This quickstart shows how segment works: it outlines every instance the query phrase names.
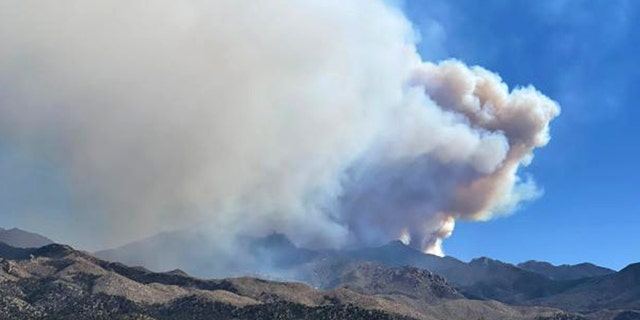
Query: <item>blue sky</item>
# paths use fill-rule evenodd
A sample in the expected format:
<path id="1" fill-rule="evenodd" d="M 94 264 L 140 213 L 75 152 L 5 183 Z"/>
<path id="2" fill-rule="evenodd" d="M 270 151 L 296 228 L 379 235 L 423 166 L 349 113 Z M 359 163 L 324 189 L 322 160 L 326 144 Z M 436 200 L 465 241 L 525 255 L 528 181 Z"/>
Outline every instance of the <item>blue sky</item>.
<path id="1" fill-rule="evenodd" d="M 555 263 L 575 263 L 587 261 L 618 269 L 632 262 L 640 261 L 640 194 L 638 165 L 640 161 L 640 128 L 637 124 L 639 113 L 635 96 L 640 82 L 640 35 L 640 2 L 616 0 L 582 1 L 537 1 L 515 0 L 477 1 L 473 0 L 425 1 L 404 1 L 404 10 L 420 32 L 422 39 L 419 49 L 425 59 L 438 60 L 452 57 L 496 71 L 510 86 L 531 84 L 561 104 L 562 114 L 552 124 L 552 141 L 547 147 L 537 150 L 533 164 L 523 170 L 523 174 L 532 174 L 546 194 L 536 201 L 526 205 L 512 216 L 485 223 L 459 223 L 453 236 L 444 243 L 447 254 L 466 260 L 479 256 L 488 256 L 510 262 L 518 262 L 529 259 L 546 260 Z"/>

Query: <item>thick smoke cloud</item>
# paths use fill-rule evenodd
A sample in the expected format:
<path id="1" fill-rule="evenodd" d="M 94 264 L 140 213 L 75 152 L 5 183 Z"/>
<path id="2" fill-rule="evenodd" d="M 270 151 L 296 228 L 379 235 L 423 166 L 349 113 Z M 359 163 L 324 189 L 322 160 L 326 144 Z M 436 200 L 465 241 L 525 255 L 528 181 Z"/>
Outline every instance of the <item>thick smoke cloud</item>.
<path id="1" fill-rule="evenodd" d="M 517 174 L 517 168 L 530 162 L 534 148 L 546 145 L 549 140 L 548 124 L 560 111 L 555 103 L 532 88 L 520 88 L 510 92 L 498 76 L 480 67 L 470 68 L 457 61 L 447 61 L 439 64 L 423 63 L 414 68 L 410 84 L 427 95 L 411 96 L 395 123 L 395 132 L 374 157 L 355 174 L 346 193 L 350 225 L 356 236 L 372 242 L 380 234 L 399 234 L 408 244 L 442 256 L 441 241 L 452 234 L 456 219 L 487 220 L 497 215 L 511 213 L 521 201 L 535 199 L 540 193 L 532 180 L 521 181 Z M 380 222 L 372 229 L 371 220 Z"/>
<path id="2" fill-rule="evenodd" d="M 540 193 L 533 180 L 520 180 L 517 169 L 531 161 L 533 150 L 549 142 L 548 123 L 559 113 L 558 105 L 531 87 L 509 90 L 497 75 L 479 67 L 468 67 L 459 61 L 423 62 L 416 52 L 412 27 L 402 14 L 381 1 L 310 0 L 125 1 L 92 2 L 67 0 L 48 2 L 25 0 L 0 0 L 0 141 L 32 157 L 49 159 L 67 179 L 75 226 L 81 226 L 103 245 L 113 245 L 158 232 L 207 224 L 213 239 L 227 239 L 238 234 L 265 234 L 273 231 L 284 232 L 298 244 L 331 247 L 378 243 L 402 237 L 416 247 L 441 255 L 441 241 L 452 233 L 456 219 L 483 220 L 512 212 L 520 202 L 537 197 Z"/>

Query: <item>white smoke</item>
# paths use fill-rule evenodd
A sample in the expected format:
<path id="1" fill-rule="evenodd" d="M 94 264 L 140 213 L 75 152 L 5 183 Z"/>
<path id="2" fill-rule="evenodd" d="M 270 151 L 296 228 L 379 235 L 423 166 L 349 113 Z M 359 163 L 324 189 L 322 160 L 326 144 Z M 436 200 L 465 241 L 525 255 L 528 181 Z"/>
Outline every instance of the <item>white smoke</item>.
<path id="1" fill-rule="evenodd" d="M 206 223 L 217 240 L 240 233 L 284 232 L 298 244 L 335 247 L 350 244 L 378 243 L 403 236 L 415 247 L 441 254 L 441 241 L 452 233 L 455 219 L 482 220 L 513 211 L 521 201 L 540 195 L 532 180 L 520 181 L 517 168 L 531 160 L 533 150 L 548 143 L 548 123 L 559 113 L 558 105 L 530 87 L 509 91 L 496 74 L 452 60 L 437 64 L 422 61 L 416 52 L 412 26 L 401 13 L 378 0 L 167 1 L 117 0 L 103 2 L 0 0 L 0 140 L 31 156 L 49 158 L 69 180 L 74 221 L 69 224 L 84 226 L 106 246 L 158 232 Z"/>

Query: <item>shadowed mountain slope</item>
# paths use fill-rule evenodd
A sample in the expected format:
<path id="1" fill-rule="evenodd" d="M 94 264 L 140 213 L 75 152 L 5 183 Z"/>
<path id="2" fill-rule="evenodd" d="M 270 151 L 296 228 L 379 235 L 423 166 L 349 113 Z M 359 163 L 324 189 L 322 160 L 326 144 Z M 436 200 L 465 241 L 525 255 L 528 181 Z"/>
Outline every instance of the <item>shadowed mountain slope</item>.
<path id="1" fill-rule="evenodd" d="M 557 306 L 566 310 L 579 311 L 594 311 L 604 309 L 625 309 L 640 310 L 640 263 L 635 263 L 628 266 L 622 270 L 616 273 L 608 275 L 565 282 L 568 288 L 555 294 L 528 301 L 527 304 L 534 305 L 540 305 Z"/>
<path id="2" fill-rule="evenodd" d="M 562 265 L 556 266 L 547 262 L 543 262 L 531 260 L 517 265 L 519 268 L 543 275 L 553 280 L 572 280 L 597 276 L 601 276 L 615 273 L 615 271 L 607 268 L 602 267 L 589 263 L 584 263 L 573 265 Z"/>

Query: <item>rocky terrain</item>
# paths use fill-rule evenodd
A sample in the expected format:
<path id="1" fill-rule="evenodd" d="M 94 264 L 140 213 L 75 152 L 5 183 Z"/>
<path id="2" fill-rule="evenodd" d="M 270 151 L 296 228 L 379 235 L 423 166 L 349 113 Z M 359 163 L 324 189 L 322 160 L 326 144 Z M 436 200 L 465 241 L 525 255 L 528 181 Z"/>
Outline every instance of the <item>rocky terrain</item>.
<path id="1" fill-rule="evenodd" d="M 591 265 L 563 266 L 555 267 L 549 264 L 528 262 L 522 265 L 515 265 L 488 258 L 478 258 L 467 263 L 451 257 L 439 257 L 422 253 L 397 241 L 378 247 L 349 250 L 312 250 L 297 247 L 282 235 L 274 234 L 246 242 L 246 247 L 241 250 L 247 252 L 255 261 L 227 268 L 243 274 L 250 274 L 272 279 L 301 281 L 323 289 L 335 288 L 341 284 L 344 273 L 354 266 L 362 262 L 378 263 L 388 267 L 410 266 L 427 270 L 442 276 L 464 296 L 471 299 L 488 300 L 496 300 L 511 304 L 525 304 L 529 301 L 559 293 L 582 279 L 610 275 L 615 271 Z M 199 252 L 202 257 L 189 257 L 190 253 L 173 247 L 192 248 L 200 246 L 201 239 L 191 234 L 187 236 L 175 233 L 161 235 L 114 249 L 96 253 L 99 257 L 134 265 L 144 265 L 158 271 L 180 268 L 190 273 L 205 277 L 230 275 L 211 272 L 216 269 L 207 262 L 216 260 L 216 255 Z M 151 257 L 145 257 L 161 251 L 170 253 Z"/>
<path id="2" fill-rule="evenodd" d="M 216 280 L 204 280 L 192 277 L 180 269 L 163 272 L 153 272 L 141 267 L 131 267 L 110 260 L 122 260 L 122 248 L 99 253 L 102 259 L 66 246 L 54 244 L 38 248 L 20 248 L 0 243 L 0 319 L 61 319 L 71 317 L 75 319 L 342 319 L 450 319 L 631 320 L 640 318 L 640 264 L 631 265 L 619 272 L 587 264 L 572 266 L 558 266 L 537 262 L 514 265 L 487 258 L 479 258 L 466 263 L 451 257 L 438 257 L 421 253 L 397 241 L 379 247 L 350 250 L 312 250 L 296 247 L 283 235 L 273 234 L 264 238 L 244 239 L 245 250 L 263 265 L 245 265 L 239 273 L 252 274 L 272 281 L 251 277 L 239 277 Z M 143 247 L 149 255 L 157 252 L 158 238 L 169 247 L 177 234 L 168 234 L 127 246 L 124 251 L 131 257 Z M 189 260 L 177 261 L 188 268 Z M 217 261 L 213 255 L 210 263 Z"/>
<path id="3" fill-rule="evenodd" d="M 22 249 L 0 245 L 0 318 L 5 319 L 210 319 L 318 319 L 409 319 L 401 314 L 384 311 L 395 308 L 392 303 L 344 290 L 321 292 L 299 283 L 278 283 L 250 278 L 241 278 L 222 280 L 202 280 L 190 277 L 179 271 L 164 273 L 154 273 L 142 268 L 131 268 L 121 264 L 100 260 L 66 246 L 54 244 L 37 249 Z"/>
<path id="4" fill-rule="evenodd" d="M 63 245 L 54 244 L 35 249 L 16 248 L 0 243 L 0 319 L 283 319 L 476 319 L 482 317 L 486 319 L 534 319 L 542 317 L 546 319 L 566 314 L 556 309 L 535 307 L 511 307 L 495 301 L 476 301 L 466 299 L 447 283 L 445 279 L 428 271 L 410 267 L 389 268 L 375 263 L 358 265 L 343 274 L 342 284 L 331 290 L 320 290 L 301 283 L 283 283 L 245 277 L 216 280 L 204 280 L 191 277 L 179 270 L 162 273 L 155 273 L 140 267 L 129 267 L 119 263 L 105 261 Z"/>
<path id="5" fill-rule="evenodd" d="M 618 272 L 590 264 L 554 266 L 548 263 L 531 261 L 515 265 L 484 257 L 473 260 L 467 263 L 451 257 L 441 257 L 425 254 L 396 241 L 377 247 L 343 250 L 312 250 L 297 247 L 282 235 L 273 234 L 263 238 L 257 238 L 247 241 L 246 251 L 257 257 L 268 257 L 268 259 L 258 259 L 261 263 L 257 265 L 246 265 L 244 272 L 266 278 L 283 281 L 301 281 L 321 289 L 330 290 L 344 287 L 363 293 L 384 296 L 399 286 L 410 287 L 402 283 L 401 278 L 390 277 L 391 269 L 412 267 L 418 270 L 427 270 L 435 276 L 442 278 L 458 297 L 465 297 L 464 301 L 499 302 L 510 305 L 552 307 L 589 316 L 595 319 L 614 319 L 619 313 L 627 317 L 635 316 L 640 298 L 640 280 L 635 277 L 634 265 Z M 126 259 L 136 252 L 158 250 L 157 244 L 181 239 L 181 245 L 198 244 L 177 233 L 162 237 L 164 242 L 151 239 L 136 243 L 98 255 L 103 257 L 130 263 L 143 261 Z M 204 268 L 192 268 L 186 264 L 177 264 L 170 267 L 187 268 L 189 272 L 200 272 Z M 432 293 L 431 288 L 420 288 L 421 292 Z M 404 293 L 415 298 L 415 294 L 408 290 Z M 384 283 L 367 283 L 373 279 Z M 413 304 L 412 308 L 426 312 Z M 190 260 L 173 259 L 173 261 L 186 261 Z"/>

